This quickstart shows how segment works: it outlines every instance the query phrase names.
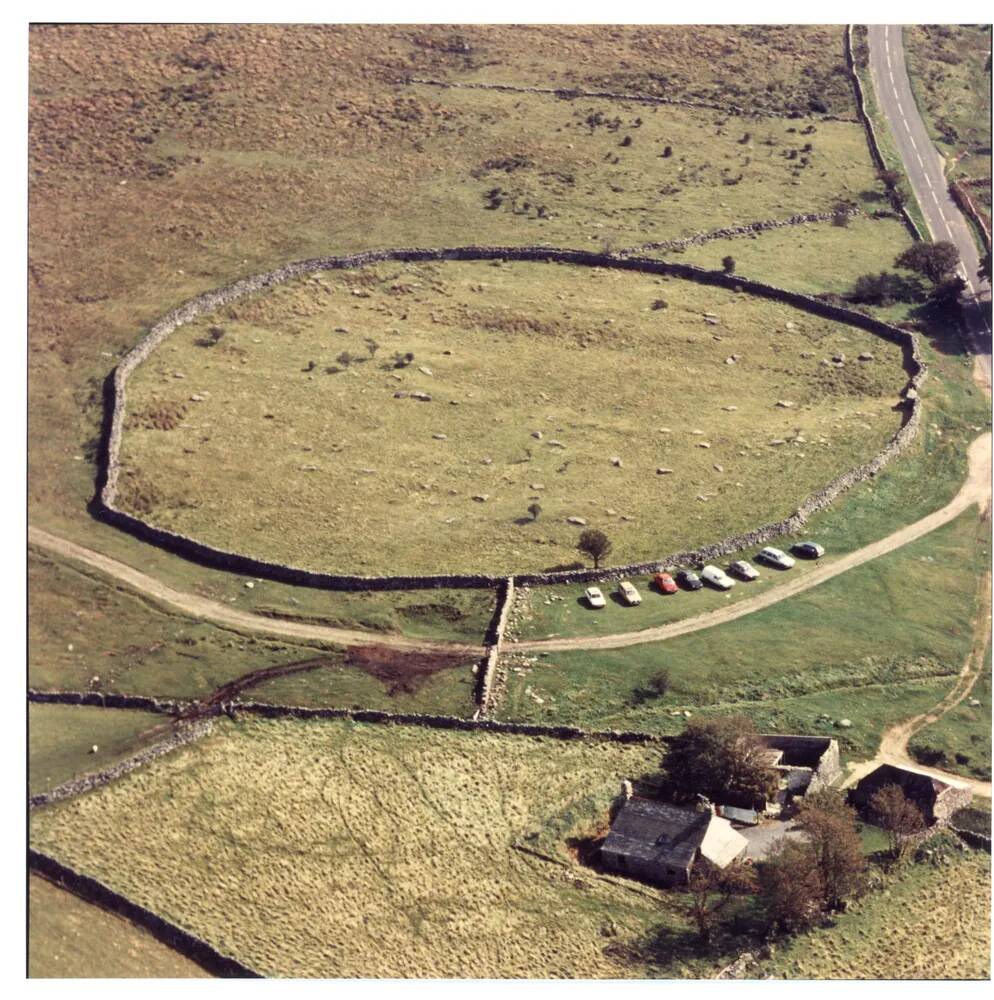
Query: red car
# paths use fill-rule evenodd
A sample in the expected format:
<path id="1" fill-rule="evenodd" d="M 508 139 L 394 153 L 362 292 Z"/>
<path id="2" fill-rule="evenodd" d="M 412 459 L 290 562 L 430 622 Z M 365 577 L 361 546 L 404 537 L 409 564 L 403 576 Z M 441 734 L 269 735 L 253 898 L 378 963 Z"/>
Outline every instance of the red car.
<path id="1" fill-rule="evenodd" d="M 654 575 L 653 581 L 660 592 L 664 594 L 670 594 L 677 593 L 679 588 L 673 578 L 669 573 L 660 572 Z"/>

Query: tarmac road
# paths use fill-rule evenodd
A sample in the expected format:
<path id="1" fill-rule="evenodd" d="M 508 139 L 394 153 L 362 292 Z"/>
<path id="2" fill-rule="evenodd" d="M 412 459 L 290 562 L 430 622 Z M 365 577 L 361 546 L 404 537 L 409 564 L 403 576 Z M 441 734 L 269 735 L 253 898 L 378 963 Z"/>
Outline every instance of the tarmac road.
<path id="1" fill-rule="evenodd" d="M 989 316 L 991 297 L 991 283 L 978 277 L 980 257 L 970 226 L 949 194 L 943 159 L 932 143 L 915 101 L 906 69 L 901 25 L 870 25 L 868 29 L 870 70 L 876 97 L 890 128 L 914 193 L 934 240 L 952 242 L 958 249 L 963 265 L 960 271 L 966 282 L 967 292 L 962 302 L 967 341 L 974 356 L 977 381 L 989 388 L 991 384 L 991 332 Z"/>

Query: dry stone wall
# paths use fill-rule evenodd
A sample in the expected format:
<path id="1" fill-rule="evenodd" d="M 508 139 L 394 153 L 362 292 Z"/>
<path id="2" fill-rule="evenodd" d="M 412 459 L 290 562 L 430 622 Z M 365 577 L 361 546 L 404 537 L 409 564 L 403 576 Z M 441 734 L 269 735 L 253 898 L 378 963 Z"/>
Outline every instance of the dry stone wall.
<path id="1" fill-rule="evenodd" d="M 486 637 L 486 651 L 479 674 L 476 695 L 476 700 L 479 707 L 479 715 L 485 715 L 490 706 L 499 662 L 499 658 L 515 595 L 514 577 L 507 577 L 498 589 L 496 610 Z"/>
<path id="2" fill-rule="evenodd" d="M 223 978 L 262 978 L 261 974 L 233 958 L 223 954 L 203 940 L 108 887 L 103 883 L 72 868 L 41 852 L 28 848 L 28 863 L 31 870 L 87 902 L 119 915 L 149 932 L 158 940 L 191 960 L 215 976 Z"/>
<path id="3" fill-rule="evenodd" d="M 470 246 L 451 248 L 411 248 L 369 251 L 341 257 L 324 257 L 291 263 L 271 272 L 245 279 L 196 297 L 164 316 L 120 362 L 108 384 L 109 417 L 105 424 L 98 489 L 93 508 L 98 516 L 135 536 L 207 566 L 301 586 L 333 590 L 385 590 L 431 588 L 487 588 L 502 585 L 504 577 L 481 574 L 451 574 L 388 576 L 362 576 L 326 573 L 281 564 L 227 551 L 148 523 L 116 507 L 120 449 L 126 408 L 126 384 L 132 372 L 178 327 L 203 314 L 248 295 L 313 272 L 355 268 L 385 261 L 476 261 L 503 260 L 545 262 L 616 269 L 671 276 L 780 302 L 811 314 L 853 325 L 902 346 L 908 378 L 901 427 L 874 459 L 847 472 L 807 498 L 790 517 L 691 551 L 671 554 L 652 561 L 611 568 L 517 575 L 517 583 L 539 584 L 607 580 L 631 574 L 651 573 L 665 566 L 685 564 L 700 565 L 715 558 L 798 531 L 812 514 L 829 506 L 840 494 L 879 472 L 915 438 L 921 417 L 918 391 L 926 370 L 915 335 L 856 311 L 820 299 L 738 276 L 661 259 L 540 246 L 508 247 Z"/>
<path id="4" fill-rule="evenodd" d="M 882 154 L 873 123 L 867 111 L 861 82 L 857 71 L 852 38 L 853 24 L 848 24 L 844 36 L 845 61 L 851 84 L 855 93 L 858 116 L 864 127 L 871 156 L 878 170 L 888 169 L 887 164 Z M 900 217 L 914 239 L 921 241 L 924 237 L 905 206 L 903 204 L 899 210 Z"/>
<path id="5" fill-rule="evenodd" d="M 213 727 L 213 719 L 202 719 L 195 722 L 177 726 L 176 731 L 166 739 L 147 748 L 117 764 L 101 771 L 83 775 L 60 785 L 50 791 L 31 796 L 28 802 L 31 808 L 46 806 L 58 801 L 64 800 L 105 785 L 127 774 L 160 757 L 207 735 Z"/>

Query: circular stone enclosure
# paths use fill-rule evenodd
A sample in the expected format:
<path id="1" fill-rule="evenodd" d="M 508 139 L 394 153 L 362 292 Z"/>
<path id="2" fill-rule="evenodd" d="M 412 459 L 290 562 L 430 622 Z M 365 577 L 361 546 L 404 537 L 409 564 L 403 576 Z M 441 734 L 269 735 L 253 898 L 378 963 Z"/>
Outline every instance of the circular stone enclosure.
<path id="1" fill-rule="evenodd" d="M 785 517 L 810 493 L 880 450 L 901 423 L 895 409 L 906 381 L 900 347 L 864 331 L 768 300 L 672 277 L 602 267 L 534 261 L 391 261 L 345 270 L 319 271 L 246 296 L 178 327 L 129 377 L 116 505 L 151 524 L 225 550 L 317 571 L 370 575 L 455 572 L 500 575 L 560 568 L 584 560 L 575 547 L 584 526 L 602 529 L 614 543 L 609 564 L 650 560 Z"/>

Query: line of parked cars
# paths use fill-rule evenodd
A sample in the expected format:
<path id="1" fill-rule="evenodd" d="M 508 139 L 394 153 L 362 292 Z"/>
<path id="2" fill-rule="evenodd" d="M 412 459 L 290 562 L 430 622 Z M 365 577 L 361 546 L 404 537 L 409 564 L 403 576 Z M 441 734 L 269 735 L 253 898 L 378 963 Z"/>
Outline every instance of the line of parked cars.
<path id="1" fill-rule="evenodd" d="M 735 584 L 737 579 L 748 582 L 759 578 L 760 572 L 746 560 L 737 560 L 729 565 L 727 572 L 716 565 L 705 565 L 699 574 L 691 570 L 680 570 L 674 576 L 668 572 L 657 572 L 652 578 L 652 582 L 660 593 L 666 595 L 677 593 L 681 588 L 690 591 L 701 590 L 706 582 L 718 590 L 729 591 Z M 787 570 L 795 566 L 796 558 L 777 548 L 768 545 L 756 554 L 756 561 L 778 569 Z M 825 550 L 820 544 L 808 541 L 794 544 L 790 549 L 797 556 L 808 559 L 819 559 L 825 554 Z M 642 597 L 636 587 L 629 581 L 621 581 L 618 586 L 617 595 L 626 606 L 636 606 L 642 602 Z M 606 607 L 606 600 L 600 588 L 593 586 L 586 589 L 584 596 L 590 608 L 599 609 Z"/>

